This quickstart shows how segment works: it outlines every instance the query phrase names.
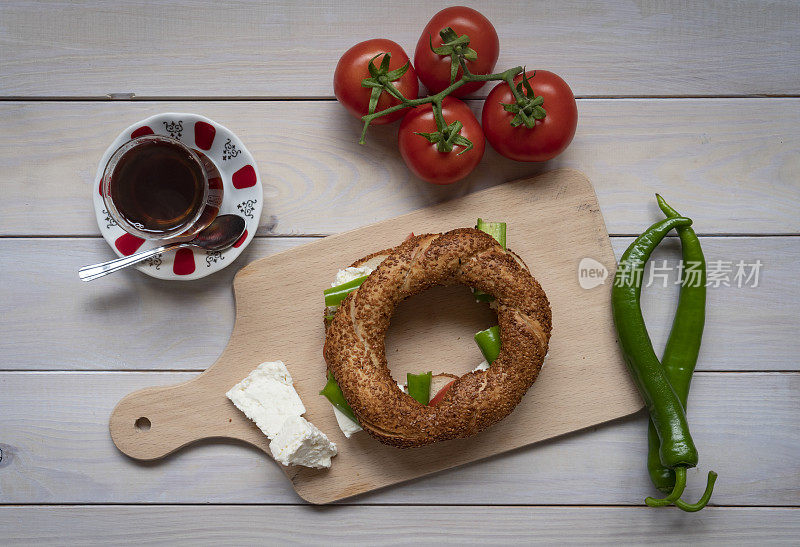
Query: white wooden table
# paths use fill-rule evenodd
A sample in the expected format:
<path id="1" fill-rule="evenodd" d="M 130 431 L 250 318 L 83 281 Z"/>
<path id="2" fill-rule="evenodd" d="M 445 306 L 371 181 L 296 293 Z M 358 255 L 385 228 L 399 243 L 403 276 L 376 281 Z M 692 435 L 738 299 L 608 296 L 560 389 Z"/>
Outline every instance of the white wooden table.
<path id="1" fill-rule="evenodd" d="M 800 5 L 797 1 L 691 3 L 663 1 L 469 2 L 492 20 L 501 38 L 500 67 L 524 64 L 561 73 L 579 98 L 579 131 L 569 151 L 547 165 L 514 164 L 489 151 L 475 174 L 454 187 L 438 188 L 411 177 L 395 149 L 395 127 L 373 129 L 366 147 L 356 145 L 359 124 L 333 100 L 331 78 L 338 55 L 356 41 L 385 35 L 411 51 L 426 20 L 445 4 L 372 2 L 31 1 L 15 0 L 0 4 L 0 333 L 0 543 L 199 542 L 203 543 L 344 542 L 610 542 L 783 542 L 796 544 L 800 535 L 800 335 L 798 276 L 800 238 Z M 211 443 L 185 450 L 161 463 L 142 465 L 118 454 L 106 431 L 109 413 L 120 397 L 137 388 L 186 380 L 212 363 L 224 346 L 234 322 L 231 278 L 247 262 L 305 242 L 559 165 L 579 168 L 593 181 L 617 254 L 658 215 L 652 195 L 658 190 L 695 221 L 709 260 L 763 262 L 758 287 L 710 287 L 707 331 L 690 400 L 690 418 L 701 453 L 701 468 L 689 473 L 688 499 L 699 495 L 711 466 L 721 475 L 711 507 L 693 515 L 644 507 L 642 498 L 652 491 L 644 466 L 646 421 L 642 415 L 326 508 L 304 506 L 273 461 L 247 446 Z M 140 118 L 166 110 L 198 112 L 235 129 L 257 159 L 264 184 L 265 212 L 257 239 L 232 268 L 190 285 L 160 282 L 130 270 L 86 285 L 77 281 L 77 267 L 113 256 L 94 223 L 90 195 L 97 160 L 117 131 Z M 658 348 L 664 346 L 677 291 L 652 288 L 645 295 L 646 316 Z M 658 259 L 680 255 L 674 238 L 660 252 Z"/>

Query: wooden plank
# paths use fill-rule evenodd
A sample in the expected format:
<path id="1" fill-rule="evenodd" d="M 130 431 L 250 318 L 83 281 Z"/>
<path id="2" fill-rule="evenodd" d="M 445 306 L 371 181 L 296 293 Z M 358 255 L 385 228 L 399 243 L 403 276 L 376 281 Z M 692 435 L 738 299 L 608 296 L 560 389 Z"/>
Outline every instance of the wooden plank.
<path id="1" fill-rule="evenodd" d="M 191 373 L 0 373 L 0 441 L 4 455 L 0 470 L 0 503 L 295 503 L 300 502 L 275 462 L 256 449 L 212 441 L 191 447 L 160 463 L 140 464 L 116 451 L 108 432 L 108 418 L 116 402 L 130 391 L 148 386 L 173 384 L 193 377 Z M 354 499 L 354 503 L 425 504 L 642 504 L 644 496 L 654 493 L 645 470 L 646 423 L 642 415 L 589 430 Z M 700 467 L 690 471 L 686 499 L 699 498 L 709 468 L 720 473 L 713 503 L 721 505 L 797 505 L 800 498 L 800 471 L 796 456 L 800 447 L 800 433 L 795 425 L 800 404 L 800 373 L 697 373 L 688 405 L 693 434 L 701 453 Z"/>
<path id="2" fill-rule="evenodd" d="M 411 55 L 424 25 L 441 6 L 418 0 L 408 0 L 400 13 L 392 3 L 357 0 L 321 4 L 312 0 L 268 2 L 229 2 L 224 5 L 201 0 L 163 3 L 156 0 L 132 3 L 81 1 L 40 2 L 19 0 L 3 3 L 0 13 L 0 43 L 4 47 L 0 63 L 0 95 L 105 97 L 114 93 L 151 97 L 192 96 L 278 97 L 297 96 L 331 96 L 332 73 L 341 54 L 357 41 L 383 36 L 399 42 Z M 495 2 L 480 0 L 469 3 L 493 21 L 502 42 L 498 70 L 520 64 L 535 68 L 546 68 L 562 74 L 580 96 L 632 96 L 794 94 L 800 91 L 800 54 L 800 8 L 790 0 L 771 2 L 767 8 L 757 0 L 729 3 L 624 2 L 575 0 L 538 6 L 534 15 L 526 2 Z"/>
<path id="3" fill-rule="evenodd" d="M 800 220 L 794 207 L 800 200 L 797 157 L 800 152 L 800 99 L 691 99 L 683 100 L 579 100 L 580 119 L 577 137 L 565 154 L 546 164 L 518 163 L 503 158 L 490 149 L 473 175 L 451 187 L 437 187 L 415 178 L 408 172 L 396 148 L 396 126 L 374 129 L 365 148 L 356 143 L 360 125 L 335 102 L 246 102 L 62 103 L 0 102 L 0 193 L 0 235 L 96 235 L 98 231 L 90 197 L 99 158 L 116 135 L 129 124 L 157 112 L 172 110 L 200 112 L 236 131 L 257 160 L 264 186 L 263 233 L 289 235 L 335 233 L 383 220 L 477 190 L 558 167 L 572 167 L 585 172 L 594 185 L 610 234 L 636 234 L 650 222 L 657 211 L 652 193 L 659 191 L 697 220 L 700 233 L 758 234 L 800 234 Z M 471 106 L 478 112 L 482 104 L 474 100 Z"/>
<path id="4" fill-rule="evenodd" d="M 142 369 L 203 370 L 217 358 L 227 343 L 233 325 L 234 307 L 231 285 L 234 272 L 251 261 L 314 240 L 310 238 L 257 238 L 234 265 L 215 275 L 185 286 L 151 279 L 131 270 L 86 284 L 79 282 L 76 272 L 80 266 L 109 259 L 114 255 L 102 239 L 0 239 L 0 256 L 14 257 L 15 267 L 4 271 L 0 294 L 6 313 L 0 315 L 0 329 L 6 334 L 0 338 L 0 369 L 55 370 L 129 370 Z M 794 269 L 800 261 L 800 239 L 791 237 L 735 238 L 708 237 L 701 239 L 709 260 L 763 262 L 759 287 L 722 287 L 709 289 L 708 320 L 698 370 L 798 370 L 800 320 L 796 312 L 800 304 Z M 655 347 L 660 351 L 668 334 L 677 297 L 676 286 L 666 290 L 659 284 L 643 291 L 643 306 Z M 657 251 L 652 260 L 659 265 L 667 258 L 672 266 L 679 256 L 677 240 L 668 239 Z M 632 238 L 611 238 L 617 258 Z M 748 320 L 740 319 L 742 309 L 748 310 Z M 510 243 L 518 237 L 510 227 Z M 341 266 L 331 264 L 331 272 Z"/>
<path id="5" fill-rule="evenodd" d="M 0 527 L 5 528 L 4 541 L 5 545 L 100 545 L 129 543 L 133 537 L 140 544 L 199 545 L 235 544 L 240 545 L 287 544 L 330 545 L 333 540 L 353 545 L 442 543 L 449 544 L 497 544 L 526 543 L 572 545 L 598 544 L 609 545 L 650 543 L 656 536 L 662 545 L 755 543 L 794 545 L 800 532 L 800 519 L 796 510 L 781 508 L 706 508 L 702 513 L 679 514 L 673 509 L 594 507 L 451 507 L 434 506 L 313 508 L 292 506 L 233 506 L 211 507 L 149 506 L 109 506 L 37 507 L 0 507 Z"/>
<path id="6" fill-rule="evenodd" d="M 115 255 L 103 239 L 59 239 L 42 240 L 16 239 L 0 239 L 0 249 L 26 258 L 19 262 L 20 269 L 13 273 L 6 271 L 1 289 L 6 312 L 0 320 L 9 330 L 0 343 L 14 349 L 2 359 L 1 368 L 53 369 L 205 369 L 223 349 L 232 331 L 234 315 L 232 280 L 235 272 L 252 260 L 307 242 L 307 238 L 258 238 L 247 248 L 233 265 L 214 275 L 179 286 L 169 281 L 154 280 L 130 268 L 87 284 L 78 280 L 77 271 L 82 265 L 110 260 Z"/>

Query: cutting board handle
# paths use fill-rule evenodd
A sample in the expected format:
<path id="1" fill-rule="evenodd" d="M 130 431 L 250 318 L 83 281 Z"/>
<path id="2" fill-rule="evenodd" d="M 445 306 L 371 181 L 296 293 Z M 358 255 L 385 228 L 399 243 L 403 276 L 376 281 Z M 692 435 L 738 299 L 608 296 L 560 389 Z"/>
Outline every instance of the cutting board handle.
<path id="1" fill-rule="evenodd" d="M 216 389 L 212 388 L 214 381 L 210 370 L 185 383 L 170 386 L 146 388 L 130 394 L 121 400 L 113 411 L 109 423 L 111 437 L 118 449 L 133 459 L 149 461 L 161 458 L 189 444 L 208 438 L 229 438 L 241 440 L 268 452 L 268 440 L 251 422 L 242 420 L 233 404 L 227 399 L 217 383 Z"/>

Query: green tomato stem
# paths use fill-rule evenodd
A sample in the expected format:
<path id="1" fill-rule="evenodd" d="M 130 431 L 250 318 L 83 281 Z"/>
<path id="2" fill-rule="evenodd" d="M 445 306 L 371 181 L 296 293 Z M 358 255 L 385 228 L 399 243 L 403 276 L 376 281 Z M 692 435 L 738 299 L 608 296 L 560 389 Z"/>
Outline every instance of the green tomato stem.
<path id="1" fill-rule="evenodd" d="M 518 90 L 514 84 L 514 78 L 516 77 L 516 73 L 515 75 L 505 79 L 505 81 L 509 87 L 517 103 L 524 102 L 525 98 L 522 93 Z"/>
<path id="2" fill-rule="evenodd" d="M 361 136 L 358 144 L 366 144 L 366 132 L 369 125 L 375 119 L 398 111 L 407 108 L 420 106 L 426 104 L 441 104 L 443 99 L 457 89 L 469 82 L 482 81 L 504 81 L 508 83 L 516 99 L 521 100 L 523 99 L 513 87 L 513 78 L 524 70 L 520 65 L 503 72 L 483 75 L 470 73 L 467 69 L 463 71 L 462 78 L 438 93 L 427 97 L 412 99 L 404 99 L 398 104 L 377 112 L 367 114 L 361 118 L 364 123 Z M 442 128 L 437 119 L 437 125 L 441 132 Z M 392 85 L 388 82 L 384 87 Z M 390 90 L 386 91 L 395 96 Z"/>
<path id="3" fill-rule="evenodd" d="M 443 132 L 446 130 L 447 126 L 443 116 L 442 107 L 442 100 L 434 100 L 432 103 L 432 108 L 438 131 Z"/>

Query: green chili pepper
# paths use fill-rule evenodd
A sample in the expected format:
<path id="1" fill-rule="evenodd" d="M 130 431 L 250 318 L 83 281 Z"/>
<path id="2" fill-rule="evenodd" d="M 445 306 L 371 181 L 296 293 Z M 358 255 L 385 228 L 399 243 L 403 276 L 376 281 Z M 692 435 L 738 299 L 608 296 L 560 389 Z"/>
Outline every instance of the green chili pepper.
<path id="1" fill-rule="evenodd" d="M 679 300 L 671 331 L 661 361 L 669 381 L 679 398 L 686 411 L 690 385 L 700 348 L 705 318 L 706 290 L 706 263 L 699 239 L 692 228 L 683 226 L 676 228 L 681 241 L 683 265 Z M 656 430 L 651 421 L 648 431 L 648 470 L 653 483 L 661 492 L 673 491 L 676 481 L 675 471 L 662 465 L 658 453 L 660 444 Z M 686 504 L 678 499 L 675 503 L 682 509 L 688 511 L 697 511 L 708 503 L 717 474 L 711 470 L 706 491 L 699 503 L 692 505 Z M 667 204 L 661 196 L 656 194 L 658 205 L 668 218 L 679 217 L 679 213 Z"/>
<path id="2" fill-rule="evenodd" d="M 327 377 L 327 382 L 324 388 L 320 391 L 320 395 L 324 396 L 337 408 L 355 422 L 358 423 L 358 422 L 352 409 L 346 400 L 341 390 L 332 373 L 328 370 Z"/>
<path id="3" fill-rule="evenodd" d="M 428 405 L 430 398 L 430 392 L 432 377 L 432 372 L 426 372 L 428 373 L 415 374 L 407 373 L 407 386 L 409 395 L 423 405 Z"/>
<path id="4" fill-rule="evenodd" d="M 661 442 L 659 453 L 662 464 L 668 468 L 696 466 L 698 459 L 698 454 L 690 435 L 687 420 L 682 406 L 654 352 L 641 311 L 640 298 L 644 266 L 651 253 L 669 231 L 679 226 L 688 226 L 692 222 L 689 218 L 676 217 L 663 220 L 653 225 L 633 242 L 623 255 L 616 273 L 612 293 L 612 310 L 624 359 L 643 398 Z"/>
<path id="5" fill-rule="evenodd" d="M 679 498 L 686 486 L 686 469 L 697 464 L 698 454 L 690 435 L 684 407 L 678 394 L 670 382 L 667 372 L 656 357 L 641 313 L 640 298 L 644 266 L 653 250 L 671 229 L 688 228 L 692 220 L 675 215 L 653 225 L 633 242 L 621 258 L 612 290 L 612 311 L 623 356 L 650 414 L 651 424 L 659 442 L 657 449 L 658 460 L 662 466 L 674 472 L 674 480 L 670 494 L 662 499 L 646 498 L 646 503 L 651 506 L 664 506 L 672 503 L 686 511 L 695 511 L 701 509 L 710 497 L 717 474 L 710 472 L 706 493 L 697 504 L 688 504 Z M 675 359 L 686 351 L 675 346 Z M 681 315 L 689 313 L 684 310 Z"/>
<path id="6" fill-rule="evenodd" d="M 691 227 L 679 227 L 677 230 L 681 241 L 684 269 L 682 273 L 682 284 L 677 308 L 670 334 L 661 362 L 669 381 L 685 409 L 691 380 L 698 356 L 704 324 L 705 313 L 706 285 L 705 259 L 697 236 Z M 675 483 L 674 471 L 662 465 L 658 456 L 659 440 L 654 427 L 651 422 L 648 433 L 649 444 L 648 469 L 653 484 L 663 492 L 671 492 Z M 680 216 L 657 194 L 659 206 L 668 218 Z M 690 272 L 695 272 L 697 279 L 689 279 Z"/>
<path id="7" fill-rule="evenodd" d="M 474 335 L 474 338 L 482 353 L 487 362 L 491 365 L 500 353 L 501 344 L 499 326 L 494 326 L 490 328 L 479 332 Z"/>
<path id="8" fill-rule="evenodd" d="M 324 298 L 325 306 L 338 306 L 346 297 L 349 293 L 356 289 L 366 280 L 368 276 L 363 276 L 347 282 L 324 290 Z"/>

